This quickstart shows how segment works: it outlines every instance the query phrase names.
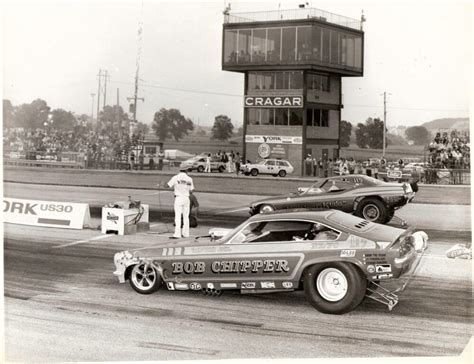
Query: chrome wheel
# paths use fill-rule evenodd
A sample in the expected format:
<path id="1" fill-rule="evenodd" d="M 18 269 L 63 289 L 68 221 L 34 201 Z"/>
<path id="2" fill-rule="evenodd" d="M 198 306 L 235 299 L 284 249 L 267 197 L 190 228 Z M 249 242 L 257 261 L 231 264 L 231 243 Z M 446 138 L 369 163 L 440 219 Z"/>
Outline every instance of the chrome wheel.
<path id="1" fill-rule="evenodd" d="M 321 297 L 328 301 L 334 302 L 338 301 L 344 298 L 347 292 L 348 288 L 348 282 L 346 277 L 340 270 L 333 268 L 327 268 L 322 271 L 319 274 L 316 281 L 316 287 Z"/>
<path id="2" fill-rule="evenodd" d="M 130 278 L 132 286 L 143 292 L 151 291 L 155 289 L 158 279 L 157 273 L 155 269 L 149 264 L 143 263 L 135 265 L 131 273 Z"/>
<path id="3" fill-rule="evenodd" d="M 363 216 L 366 220 L 374 221 L 378 219 L 380 215 L 380 211 L 378 207 L 374 204 L 370 204 L 365 205 L 362 212 Z"/>

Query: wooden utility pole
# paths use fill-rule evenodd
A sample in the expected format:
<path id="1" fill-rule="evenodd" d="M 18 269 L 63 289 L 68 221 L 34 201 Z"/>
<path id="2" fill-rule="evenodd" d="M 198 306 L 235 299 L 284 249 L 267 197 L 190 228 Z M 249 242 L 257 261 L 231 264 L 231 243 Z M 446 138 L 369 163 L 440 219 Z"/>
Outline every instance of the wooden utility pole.
<path id="1" fill-rule="evenodd" d="M 383 127 L 383 156 L 382 156 L 385 160 L 385 154 L 386 136 L 386 93 L 385 91 L 383 95 L 384 97 L 384 110 Z"/>
<path id="2" fill-rule="evenodd" d="M 97 117 L 96 125 L 96 129 L 99 130 L 100 128 L 100 121 L 99 117 L 100 107 L 100 102 L 101 86 L 102 70 L 99 70 L 98 79 L 98 91 L 97 95 L 98 97 L 97 106 L 97 110 L 96 119 Z"/>

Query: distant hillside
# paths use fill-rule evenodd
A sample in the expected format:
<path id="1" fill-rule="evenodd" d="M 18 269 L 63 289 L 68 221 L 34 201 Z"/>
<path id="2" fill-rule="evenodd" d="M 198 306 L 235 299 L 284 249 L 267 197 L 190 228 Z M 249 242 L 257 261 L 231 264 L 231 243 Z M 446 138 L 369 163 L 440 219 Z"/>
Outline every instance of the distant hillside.
<path id="1" fill-rule="evenodd" d="M 438 119 L 422 124 L 422 126 L 426 127 L 429 131 L 434 132 L 441 130 L 449 130 L 453 129 L 460 130 L 465 130 L 469 129 L 469 118 L 445 118 L 441 119 Z"/>

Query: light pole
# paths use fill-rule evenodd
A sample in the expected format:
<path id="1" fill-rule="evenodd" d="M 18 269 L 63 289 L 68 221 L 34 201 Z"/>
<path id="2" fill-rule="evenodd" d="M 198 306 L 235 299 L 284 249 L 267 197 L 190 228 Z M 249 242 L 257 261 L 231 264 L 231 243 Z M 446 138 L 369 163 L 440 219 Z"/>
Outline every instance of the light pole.
<path id="1" fill-rule="evenodd" d="M 91 124 L 93 124 L 93 120 L 94 106 L 94 98 L 96 94 L 94 93 L 89 94 L 91 95 L 92 100 L 91 115 Z"/>

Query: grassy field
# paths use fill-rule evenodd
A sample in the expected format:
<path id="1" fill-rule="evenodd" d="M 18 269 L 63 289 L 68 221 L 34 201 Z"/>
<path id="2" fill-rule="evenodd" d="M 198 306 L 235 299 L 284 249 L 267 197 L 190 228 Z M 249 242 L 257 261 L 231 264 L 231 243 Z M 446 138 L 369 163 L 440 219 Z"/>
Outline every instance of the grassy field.
<path id="1" fill-rule="evenodd" d="M 234 138 L 227 142 L 209 140 L 209 136 L 192 136 L 179 141 L 167 141 L 163 144 L 165 149 L 176 149 L 193 154 L 198 154 L 207 152 L 214 153 L 218 151 L 231 151 L 242 153 L 242 137 Z M 424 159 L 424 146 L 394 145 L 389 145 L 386 150 L 386 158 L 390 161 L 395 161 L 399 159 L 414 158 L 419 158 L 422 162 Z M 382 149 L 361 149 L 354 145 L 349 146 L 351 147 L 341 149 L 341 157 L 347 158 L 351 157 L 357 160 L 366 160 L 370 158 L 381 158 L 382 154 Z"/>

